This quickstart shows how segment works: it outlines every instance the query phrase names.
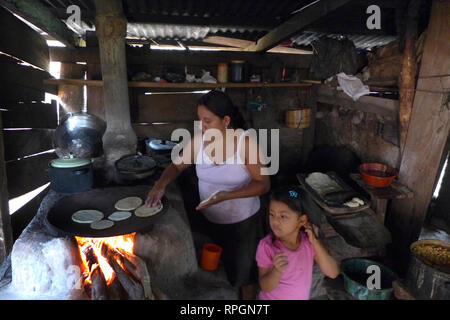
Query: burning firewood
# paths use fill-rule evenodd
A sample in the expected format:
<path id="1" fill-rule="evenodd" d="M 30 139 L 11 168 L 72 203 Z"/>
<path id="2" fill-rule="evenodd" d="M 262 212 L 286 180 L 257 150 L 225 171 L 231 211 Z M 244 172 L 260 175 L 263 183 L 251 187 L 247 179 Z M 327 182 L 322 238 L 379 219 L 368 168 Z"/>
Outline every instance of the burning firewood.
<path id="1" fill-rule="evenodd" d="M 91 283 L 89 287 L 88 293 L 93 300 L 106 300 L 107 298 L 106 281 L 104 276 L 99 266 L 97 257 L 95 255 L 92 247 L 87 247 L 84 251 L 88 265 L 90 277 L 91 279 Z"/>
<path id="2" fill-rule="evenodd" d="M 126 272 L 117 262 L 114 254 L 110 254 L 111 250 L 108 250 L 107 258 L 109 263 L 113 269 L 120 283 L 128 295 L 129 299 L 134 300 L 141 300 L 145 299 L 144 291 L 142 286 L 139 282 L 134 280 L 131 276 L 129 276 Z"/>

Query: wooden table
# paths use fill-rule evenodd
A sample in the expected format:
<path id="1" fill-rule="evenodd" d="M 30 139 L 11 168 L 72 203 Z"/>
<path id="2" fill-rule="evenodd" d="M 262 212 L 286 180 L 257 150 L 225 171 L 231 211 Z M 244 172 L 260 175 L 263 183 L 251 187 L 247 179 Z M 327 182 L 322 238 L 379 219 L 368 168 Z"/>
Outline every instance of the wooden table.
<path id="1" fill-rule="evenodd" d="M 380 222 L 384 223 L 388 200 L 393 199 L 411 199 L 414 197 L 414 193 L 405 186 L 400 183 L 395 179 L 389 187 L 383 188 L 377 188 L 367 185 L 362 178 L 360 174 L 355 173 L 351 173 L 350 177 L 371 196 L 372 207 L 375 211 L 376 215 Z"/>

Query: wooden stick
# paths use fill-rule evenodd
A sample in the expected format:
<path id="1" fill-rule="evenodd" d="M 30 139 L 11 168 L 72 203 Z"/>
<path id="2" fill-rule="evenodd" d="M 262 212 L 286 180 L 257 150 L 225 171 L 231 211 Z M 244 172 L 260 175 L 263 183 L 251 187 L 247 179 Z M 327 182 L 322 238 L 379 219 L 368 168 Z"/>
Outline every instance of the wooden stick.
<path id="1" fill-rule="evenodd" d="M 106 300 L 107 298 L 106 281 L 98 263 L 98 260 L 94 253 L 93 248 L 89 245 L 84 251 L 88 265 L 89 272 L 91 280 L 90 291 L 89 289 L 91 300 Z"/>
<path id="2" fill-rule="evenodd" d="M 103 244 L 102 248 L 102 252 L 106 257 L 109 263 L 113 269 L 119 282 L 127 293 L 130 299 L 135 300 L 141 300 L 145 299 L 144 289 L 140 283 L 132 279 L 131 275 L 128 275 L 124 269 L 117 263 L 116 258 L 118 258 L 122 261 L 120 255 L 117 251 L 106 244 Z"/>
<path id="3" fill-rule="evenodd" d="M 122 255 L 124 264 L 127 268 L 136 278 L 140 280 L 145 292 L 145 296 L 147 299 L 154 300 L 155 298 L 152 292 L 151 282 L 150 277 L 146 263 L 139 257 L 133 254 L 131 254 L 120 249 L 116 250 Z"/>
<path id="4" fill-rule="evenodd" d="M 92 270 L 90 275 L 91 277 L 92 284 L 91 285 L 91 299 L 94 300 L 107 300 L 107 293 L 106 282 L 102 272 L 99 266 L 100 265 L 95 265 Z"/>

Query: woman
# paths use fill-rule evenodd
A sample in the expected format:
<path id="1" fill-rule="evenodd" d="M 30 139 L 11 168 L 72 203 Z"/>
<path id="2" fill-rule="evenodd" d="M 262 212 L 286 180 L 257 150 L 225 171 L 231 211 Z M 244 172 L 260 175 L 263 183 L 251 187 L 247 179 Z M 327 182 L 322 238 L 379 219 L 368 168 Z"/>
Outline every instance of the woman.
<path id="1" fill-rule="evenodd" d="M 147 198 L 147 206 L 153 206 L 157 204 L 164 194 L 166 186 L 177 178 L 180 173 L 195 162 L 198 179 L 199 194 L 201 202 L 196 209 L 202 212 L 207 221 L 207 232 L 212 239 L 223 248 L 222 257 L 228 279 L 233 286 L 242 288 L 242 298 L 247 298 L 254 294 L 253 284 L 257 282 L 257 270 L 254 258 L 258 242 L 264 236 L 263 223 L 263 215 L 259 213 L 260 205 L 259 195 L 267 193 L 270 189 L 270 180 L 268 176 L 261 174 L 263 167 L 260 157 L 259 149 L 255 138 L 247 135 L 245 131 L 235 129 L 243 129 L 245 124 L 237 108 L 226 94 L 220 91 L 213 90 L 201 97 L 198 102 L 197 113 L 202 126 L 202 135 L 194 136 L 184 149 L 191 152 L 181 156 L 183 160 L 169 165 L 150 191 Z M 227 135 L 227 129 L 234 129 L 235 134 Z M 214 138 L 206 139 L 211 132 L 215 133 Z"/>

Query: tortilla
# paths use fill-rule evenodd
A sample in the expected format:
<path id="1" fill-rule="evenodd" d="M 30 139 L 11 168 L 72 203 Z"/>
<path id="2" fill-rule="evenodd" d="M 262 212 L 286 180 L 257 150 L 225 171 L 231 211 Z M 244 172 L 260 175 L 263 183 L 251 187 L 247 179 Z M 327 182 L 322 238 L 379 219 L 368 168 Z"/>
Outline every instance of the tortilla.
<path id="1" fill-rule="evenodd" d="M 109 228 L 113 226 L 114 224 L 114 222 L 109 220 L 98 220 L 100 221 L 96 221 L 90 224 L 90 226 L 92 229 L 101 230 Z"/>
<path id="2" fill-rule="evenodd" d="M 128 219 L 132 214 L 131 212 L 125 211 L 117 211 L 108 216 L 109 221 L 110 220 L 115 221 L 120 221 Z"/>
<path id="3" fill-rule="evenodd" d="M 88 209 L 86 210 L 80 210 L 75 212 L 71 217 L 74 222 L 81 223 L 90 223 L 101 220 L 104 216 L 102 212 L 95 210 Z"/>
<path id="4" fill-rule="evenodd" d="M 160 212 L 163 208 L 163 206 L 164 205 L 160 204 L 156 206 L 154 206 L 149 208 L 144 205 L 140 207 L 135 211 L 135 215 L 139 217 L 147 217 L 155 215 Z"/>
<path id="5" fill-rule="evenodd" d="M 141 198 L 137 197 L 126 197 L 128 198 L 124 198 L 116 202 L 115 207 L 117 210 L 122 211 L 130 211 L 134 210 L 140 206 L 141 206 L 143 202 Z"/>
<path id="6" fill-rule="evenodd" d="M 218 190 L 213 193 L 206 199 L 202 201 L 201 201 L 199 205 L 201 205 L 209 201 L 217 194 L 223 190 Z"/>

